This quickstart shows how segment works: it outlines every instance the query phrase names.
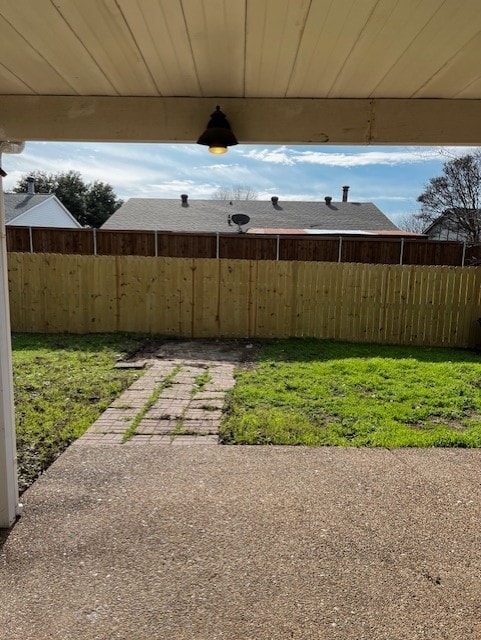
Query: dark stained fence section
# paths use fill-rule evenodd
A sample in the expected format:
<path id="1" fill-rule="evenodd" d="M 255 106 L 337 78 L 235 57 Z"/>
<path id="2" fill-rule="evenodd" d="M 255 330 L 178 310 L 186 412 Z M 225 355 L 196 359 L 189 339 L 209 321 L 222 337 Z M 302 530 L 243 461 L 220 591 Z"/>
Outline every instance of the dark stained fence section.
<path id="1" fill-rule="evenodd" d="M 219 258 L 259 260 L 276 260 L 277 240 L 275 237 L 266 237 L 254 235 L 250 236 L 246 234 L 240 234 L 236 235 L 222 236 L 219 238 L 220 252 Z"/>
<path id="2" fill-rule="evenodd" d="M 6 237 L 7 247 L 7 251 L 16 252 L 31 252 L 30 239 L 30 233 L 29 228 L 12 226 L 14 227 L 7 227 Z"/>
<path id="3" fill-rule="evenodd" d="M 96 255 L 128 255 L 195 258 L 213 258 L 263 260 L 314 261 L 417 265 L 481 266 L 481 244 L 471 245 L 460 242 L 437 241 L 424 239 L 390 237 L 340 236 L 285 235 L 185 233 L 143 231 L 117 231 L 86 229 L 62 229 L 29 227 L 7 227 L 7 249 L 11 252 L 22 252 Z"/>
<path id="4" fill-rule="evenodd" d="M 95 230 L 96 242 L 96 251 L 98 255 L 130 255 L 151 256 L 155 256 L 155 238 L 153 232 L 131 231 L 133 232 L 123 231 L 109 231 Z"/>
<path id="5" fill-rule="evenodd" d="M 198 234 L 157 233 L 157 255 L 164 257 L 210 258 L 216 258 L 216 236 L 211 234 Z"/>
<path id="6" fill-rule="evenodd" d="M 404 264 L 420 265 L 441 265 L 456 266 L 462 264 L 464 243 L 441 241 L 415 240 L 406 240 L 404 244 L 403 261 Z"/>
<path id="7" fill-rule="evenodd" d="M 342 238 L 341 257 L 341 261 L 344 262 L 380 264 L 400 264 L 401 260 L 402 242 L 398 239 L 381 239 L 377 238 L 373 239 L 355 238 Z"/>
<path id="8" fill-rule="evenodd" d="M 94 251 L 93 233 L 91 229 L 67 229 L 43 228 L 31 227 L 33 252 L 69 254 L 78 254 L 91 255 Z"/>
<path id="9" fill-rule="evenodd" d="M 280 244 L 279 259 L 284 260 L 309 261 L 316 261 L 337 262 L 339 255 L 339 238 L 312 238 L 312 236 L 294 237 L 280 236 Z"/>

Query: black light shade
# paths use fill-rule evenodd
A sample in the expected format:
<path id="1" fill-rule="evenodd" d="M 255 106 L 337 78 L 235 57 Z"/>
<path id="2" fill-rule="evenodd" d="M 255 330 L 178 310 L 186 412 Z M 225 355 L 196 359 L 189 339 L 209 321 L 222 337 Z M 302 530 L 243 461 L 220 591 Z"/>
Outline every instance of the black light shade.
<path id="1" fill-rule="evenodd" d="M 233 133 L 224 113 L 220 110 L 220 106 L 216 106 L 216 111 L 211 114 L 210 119 L 206 129 L 201 135 L 197 141 L 198 144 L 204 145 L 208 146 L 211 153 L 218 154 L 226 153 L 228 146 L 238 145 L 238 141 Z"/>

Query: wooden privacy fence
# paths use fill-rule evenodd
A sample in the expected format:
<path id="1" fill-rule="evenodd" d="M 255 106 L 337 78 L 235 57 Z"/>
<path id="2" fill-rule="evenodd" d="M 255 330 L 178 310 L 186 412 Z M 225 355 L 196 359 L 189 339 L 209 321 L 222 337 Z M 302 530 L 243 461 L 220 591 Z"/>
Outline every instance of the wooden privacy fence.
<path id="1" fill-rule="evenodd" d="M 481 263 L 481 246 L 457 242 L 437 241 L 415 238 L 353 236 L 273 235 L 248 234 L 182 233 L 147 231 L 115 231 L 91 229 L 61 229 L 26 227 L 7 227 L 7 249 L 14 252 L 80 254 L 85 255 L 134 255 L 158 257 L 207 258 L 228 259 L 318 261 L 333 262 L 356 262 L 378 264 L 422 264 L 462 266 Z"/>
<path id="2" fill-rule="evenodd" d="M 14 331 L 82 333 L 116 331 L 146 332 L 185 337 L 315 337 L 353 341 L 469 347 L 481 343 L 478 319 L 481 314 L 481 270 L 473 267 L 450 267 L 344 264 L 315 262 L 231 260 L 67 255 L 11 253 L 9 257 L 9 273 L 12 327 Z"/>

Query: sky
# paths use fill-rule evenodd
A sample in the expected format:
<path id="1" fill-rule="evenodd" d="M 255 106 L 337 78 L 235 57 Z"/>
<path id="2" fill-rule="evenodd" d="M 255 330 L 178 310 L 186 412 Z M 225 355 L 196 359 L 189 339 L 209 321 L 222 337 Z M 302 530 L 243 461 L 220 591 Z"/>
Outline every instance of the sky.
<path id="1" fill-rule="evenodd" d="M 178 198 L 183 192 L 192 199 L 209 199 L 218 188 L 242 184 L 248 185 L 257 191 L 259 199 L 268 199 L 275 194 L 281 200 L 301 200 L 322 201 L 325 196 L 332 196 L 334 201 L 342 200 L 342 185 L 350 185 L 349 199 L 358 202 L 372 202 L 397 224 L 404 215 L 418 212 L 417 198 L 431 177 L 440 175 L 443 163 L 457 155 L 462 155 L 476 149 L 468 147 L 335 146 L 308 146 L 240 145 L 230 148 L 227 154 L 216 156 L 209 153 L 206 147 L 194 144 L 127 143 L 27 142 L 21 155 L 4 155 L 2 165 L 8 175 L 4 180 L 4 191 L 11 190 L 22 176 L 37 170 L 54 173 L 76 170 L 87 183 L 97 180 L 111 184 L 117 196 L 125 200 L 131 197 Z"/>

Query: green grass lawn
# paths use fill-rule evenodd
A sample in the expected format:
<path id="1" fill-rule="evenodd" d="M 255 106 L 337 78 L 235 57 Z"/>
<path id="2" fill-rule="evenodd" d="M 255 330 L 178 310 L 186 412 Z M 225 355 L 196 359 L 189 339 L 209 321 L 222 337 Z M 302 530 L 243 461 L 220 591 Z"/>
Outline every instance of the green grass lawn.
<path id="1" fill-rule="evenodd" d="M 143 337 L 120 334 L 95 334 L 83 336 L 67 334 L 46 335 L 28 334 L 14 334 L 12 340 L 19 479 L 20 488 L 24 489 L 74 440 L 81 435 L 120 392 L 130 384 L 139 373 L 128 370 L 115 369 L 114 365 L 120 356 L 137 349 L 143 341 Z"/>
<path id="2" fill-rule="evenodd" d="M 229 410 L 221 430 L 223 443 L 258 444 L 384 446 L 440 446 L 481 447 L 481 355 L 463 350 L 349 344 L 315 340 L 284 340 L 262 345 L 257 361 L 238 371 L 236 386 L 229 399 Z M 119 357 L 136 350 L 145 342 L 145 337 L 125 334 L 61 335 L 16 334 L 12 337 L 20 488 L 24 489 L 74 440 L 81 435 L 140 372 L 113 368 Z M 198 379 L 197 383 L 201 386 L 207 381 Z"/>
<path id="3" fill-rule="evenodd" d="M 481 447 L 481 355 L 475 352 L 464 350 L 340 343 L 327 341 L 291 339 L 264 345 L 261 349 L 258 364 L 239 371 L 230 399 L 230 409 L 222 427 L 221 438 L 224 443 L 251 444 L 333 445 L 401 447 Z"/>

